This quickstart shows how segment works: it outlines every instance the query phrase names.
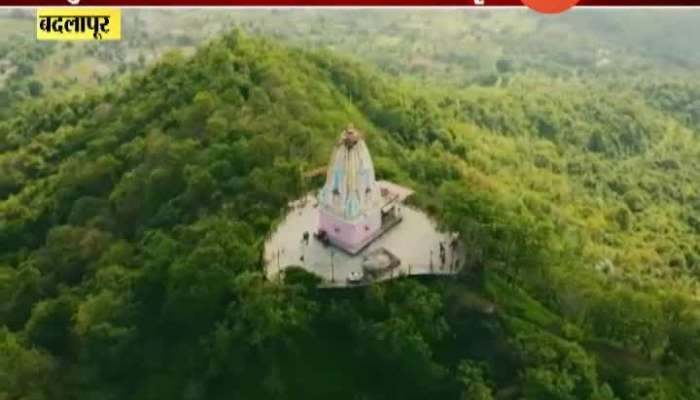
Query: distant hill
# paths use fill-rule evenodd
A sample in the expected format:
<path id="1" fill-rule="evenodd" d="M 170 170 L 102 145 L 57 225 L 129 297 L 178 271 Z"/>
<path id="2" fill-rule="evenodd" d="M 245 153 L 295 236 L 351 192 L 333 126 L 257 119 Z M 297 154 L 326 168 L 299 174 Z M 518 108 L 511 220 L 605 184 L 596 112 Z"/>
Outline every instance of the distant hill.
<path id="1" fill-rule="evenodd" d="M 202 9 L 183 12 L 175 10 L 124 10 L 124 40 L 119 43 L 73 43 L 59 46 L 34 41 L 33 13 L 16 9 L 0 11 L 0 59 L 7 57 L 27 65 L 33 73 L 16 75 L 15 79 L 27 77 L 8 90 L 0 85 L 0 103 L 5 90 L 15 101 L 30 97 L 28 86 L 33 81 L 39 82 L 45 90 L 65 91 L 75 87 L 94 87 L 122 74 L 140 70 L 169 50 L 180 49 L 190 54 L 196 45 L 235 27 L 256 35 L 266 36 L 308 49 L 331 49 L 377 65 L 386 72 L 452 85 L 493 85 L 504 74 L 537 73 L 566 78 L 575 78 L 582 75 L 618 81 L 633 79 L 644 71 L 661 71 L 667 75 L 692 75 L 700 64 L 700 52 L 694 42 L 699 33 L 700 13 L 691 10 L 600 10 L 578 9 L 553 17 L 522 10 L 361 10 L 346 10 L 341 13 L 334 10 L 248 10 L 241 12 Z M 31 49 L 32 56 L 11 50 L 13 46 Z"/>

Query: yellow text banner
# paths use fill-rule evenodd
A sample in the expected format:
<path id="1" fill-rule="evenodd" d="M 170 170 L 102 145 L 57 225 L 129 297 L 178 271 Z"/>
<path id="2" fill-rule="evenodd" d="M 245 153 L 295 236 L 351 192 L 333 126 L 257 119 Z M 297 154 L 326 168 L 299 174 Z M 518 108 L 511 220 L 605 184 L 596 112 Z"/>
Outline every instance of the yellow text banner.
<path id="1" fill-rule="evenodd" d="M 59 41 L 80 40 L 121 40 L 121 10 L 112 8 L 97 8 L 65 7 L 63 8 L 41 8 L 37 10 L 37 40 L 55 40 Z"/>

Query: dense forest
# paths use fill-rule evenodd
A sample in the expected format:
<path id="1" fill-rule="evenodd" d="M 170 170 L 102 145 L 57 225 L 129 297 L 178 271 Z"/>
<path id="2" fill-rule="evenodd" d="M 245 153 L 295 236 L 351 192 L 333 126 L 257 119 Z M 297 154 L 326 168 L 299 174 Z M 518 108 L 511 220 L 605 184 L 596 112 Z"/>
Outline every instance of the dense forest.
<path id="1" fill-rule="evenodd" d="M 69 91 L 44 85 L 32 96 L 33 71 L 26 70 L 0 107 L 0 399 L 434 399 L 526 399 L 655 400 L 700 398 L 700 114 L 700 86 L 693 79 L 693 55 L 669 61 L 664 51 L 630 52 L 612 66 L 601 61 L 619 53 L 598 50 L 595 36 L 585 36 L 596 58 L 584 69 L 575 47 L 516 53 L 485 54 L 477 68 L 457 56 L 418 68 L 401 63 L 409 42 L 419 46 L 434 39 L 414 39 L 398 24 L 393 39 L 405 35 L 392 62 L 376 59 L 384 50 L 350 53 L 348 35 L 327 35 L 337 41 L 333 51 L 321 43 L 305 46 L 303 36 L 286 39 L 249 23 L 201 44 L 194 54 L 171 50 L 151 64 L 106 75 L 99 89 Z M 407 278 L 350 290 L 317 290 L 314 278 L 300 271 L 287 274 L 283 283 L 265 281 L 260 260 L 263 239 L 286 212 L 287 203 L 318 185 L 303 173 L 324 165 L 339 131 L 350 121 L 365 133 L 379 176 L 416 189 L 415 202 L 448 229 L 458 231 L 465 244 L 466 268 L 455 278 Z M 516 25 L 517 13 L 499 17 L 481 13 L 477 19 Z M 36 45 L 7 41 L 7 54 Z M 356 42 L 363 43 L 363 24 L 350 17 L 347 24 L 358 24 Z M 45 54 L 54 56 L 64 50 L 36 44 Z M 429 54 L 436 61 L 441 49 Z"/>

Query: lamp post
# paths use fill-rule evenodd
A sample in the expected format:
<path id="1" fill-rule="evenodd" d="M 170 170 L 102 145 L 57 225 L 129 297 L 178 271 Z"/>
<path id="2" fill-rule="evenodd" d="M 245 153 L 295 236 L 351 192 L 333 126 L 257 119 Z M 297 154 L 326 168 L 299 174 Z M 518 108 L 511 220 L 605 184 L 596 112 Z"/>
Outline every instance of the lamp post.
<path id="1" fill-rule="evenodd" d="M 433 271 L 433 251 L 431 248 L 430 253 L 430 259 L 429 264 L 431 274 Z"/>
<path id="2" fill-rule="evenodd" d="M 281 276 L 280 257 L 280 249 L 277 249 L 276 255 L 277 261 L 278 277 L 278 281 L 282 282 L 281 281 Z"/>
<path id="3" fill-rule="evenodd" d="M 332 248 L 330 252 L 331 260 L 331 282 L 333 283 L 335 282 L 334 277 L 334 251 Z"/>

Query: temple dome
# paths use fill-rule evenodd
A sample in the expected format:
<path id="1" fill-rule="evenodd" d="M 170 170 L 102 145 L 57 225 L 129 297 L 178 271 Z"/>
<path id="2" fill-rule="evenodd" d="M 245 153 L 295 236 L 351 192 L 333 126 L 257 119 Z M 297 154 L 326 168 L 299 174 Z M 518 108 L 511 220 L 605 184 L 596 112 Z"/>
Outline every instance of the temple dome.
<path id="1" fill-rule="evenodd" d="M 381 206 L 381 196 L 375 180 L 375 172 L 369 151 L 359 132 L 350 125 L 343 132 L 335 147 L 328 167 L 326 181 L 318 196 L 320 206 L 327 211 L 346 220 L 352 220 L 363 215 L 368 211 L 375 210 Z"/>

